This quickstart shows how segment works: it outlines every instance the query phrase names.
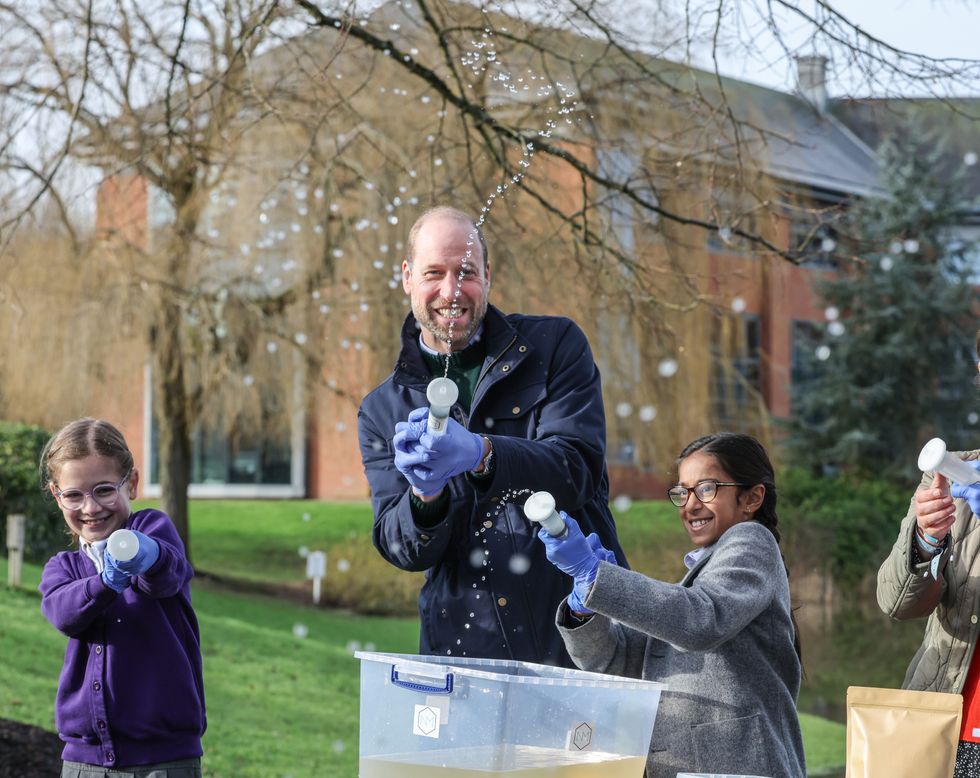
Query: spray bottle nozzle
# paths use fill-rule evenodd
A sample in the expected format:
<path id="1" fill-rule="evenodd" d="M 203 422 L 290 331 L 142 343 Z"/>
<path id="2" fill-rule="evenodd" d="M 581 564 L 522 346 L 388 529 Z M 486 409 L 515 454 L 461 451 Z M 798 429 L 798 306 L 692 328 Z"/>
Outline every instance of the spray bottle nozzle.
<path id="1" fill-rule="evenodd" d="M 549 534 L 556 538 L 560 538 L 566 535 L 568 530 L 563 520 L 556 510 L 556 504 L 554 498 L 549 492 L 541 491 L 532 494 L 524 504 L 524 514 L 530 521 L 541 524 Z"/>
<path id="2" fill-rule="evenodd" d="M 946 444 L 942 439 L 937 437 L 927 442 L 920 452 L 917 463 L 920 470 L 925 471 L 935 471 L 942 474 L 952 481 L 965 486 L 980 482 L 980 472 L 976 471 L 963 460 L 948 452 Z"/>
<path id="3" fill-rule="evenodd" d="M 427 431 L 434 435 L 442 435 L 446 431 L 449 413 L 452 407 L 457 401 L 459 393 L 457 385 L 449 378 L 442 377 L 431 380 L 427 387 L 426 394 L 429 405 Z"/>

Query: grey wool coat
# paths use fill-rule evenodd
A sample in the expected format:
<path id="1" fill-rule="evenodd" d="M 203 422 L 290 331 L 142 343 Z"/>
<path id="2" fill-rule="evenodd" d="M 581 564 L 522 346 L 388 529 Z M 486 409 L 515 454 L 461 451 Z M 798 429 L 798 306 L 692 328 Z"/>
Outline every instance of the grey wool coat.
<path id="1" fill-rule="evenodd" d="M 661 695 L 647 763 L 648 778 L 675 778 L 677 771 L 750 774 L 775 778 L 804 778 L 806 774 L 802 738 L 795 703 L 801 679 L 801 666 L 794 648 L 788 580 L 777 543 L 770 531 L 755 521 L 745 521 L 730 527 L 678 584 L 670 584 L 603 562 L 585 604 L 596 616 L 574 627 L 565 602 L 559 608 L 556 621 L 572 658 L 581 669 L 667 683 L 669 689 Z"/>

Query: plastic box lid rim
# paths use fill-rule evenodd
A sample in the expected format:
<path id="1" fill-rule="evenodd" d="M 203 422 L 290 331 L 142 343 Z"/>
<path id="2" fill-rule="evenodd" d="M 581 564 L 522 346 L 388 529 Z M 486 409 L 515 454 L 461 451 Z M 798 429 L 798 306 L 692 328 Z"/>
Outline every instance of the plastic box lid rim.
<path id="1" fill-rule="evenodd" d="M 441 672 L 451 672 L 483 679 L 512 683 L 634 689 L 664 692 L 668 687 L 666 683 L 629 678 L 577 669 L 558 667 L 515 660 L 496 660 L 475 658 L 443 657 L 436 655 L 418 655 L 357 651 L 353 655 L 361 660 L 395 665 L 400 672 L 413 672 L 430 675 L 434 666 Z M 515 669 L 523 667 L 534 668 L 544 673 L 543 677 L 494 672 L 493 667 L 505 669 Z"/>

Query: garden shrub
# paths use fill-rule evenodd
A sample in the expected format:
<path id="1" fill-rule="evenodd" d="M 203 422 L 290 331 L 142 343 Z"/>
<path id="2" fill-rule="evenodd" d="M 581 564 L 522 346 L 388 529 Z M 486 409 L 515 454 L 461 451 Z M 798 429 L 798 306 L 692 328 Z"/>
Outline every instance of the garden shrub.
<path id="1" fill-rule="evenodd" d="M 900 522 L 906 513 L 917 483 L 899 484 L 884 480 L 861 479 L 845 473 L 833 476 L 819 475 L 801 468 L 788 468 L 778 475 L 778 509 L 783 535 L 791 540 L 791 552 L 796 561 L 830 575 L 840 584 L 855 584 L 875 574 L 896 539 Z"/>
<path id="2" fill-rule="evenodd" d="M 43 562 L 56 552 L 67 548 L 69 540 L 63 519 L 53 498 L 41 489 L 38 466 L 40 453 L 51 434 L 39 427 L 0 421 L 0 519 L 5 527 L 8 514 L 23 514 L 27 516 L 24 557 L 30 562 Z M 4 529 L 2 552 L 6 556 L 6 533 Z"/>

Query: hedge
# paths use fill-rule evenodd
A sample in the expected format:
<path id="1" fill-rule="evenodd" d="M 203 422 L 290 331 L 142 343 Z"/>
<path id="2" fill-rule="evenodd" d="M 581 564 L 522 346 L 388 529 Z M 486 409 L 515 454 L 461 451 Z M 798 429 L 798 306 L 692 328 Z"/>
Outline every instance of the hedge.
<path id="1" fill-rule="evenodd" d="M 40 427 L 0 421 L 0 517 L 5 525 L 9 514 L 23 514 L 27 516 L 24 558 L 32 562 L 44 562 L 54 553 L 69 547 L 69 537 L 64 520 L 53 498 L 41 488 L 38 465 L 41 451 L 51 434 Z M 0 553 L 7 555 L 5 533 Z"/>

